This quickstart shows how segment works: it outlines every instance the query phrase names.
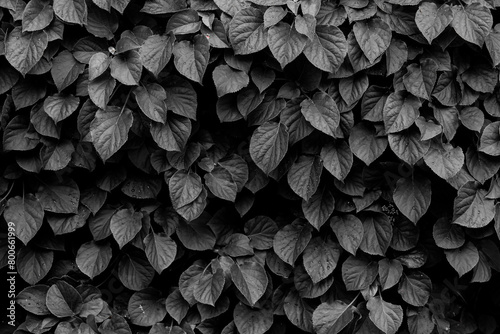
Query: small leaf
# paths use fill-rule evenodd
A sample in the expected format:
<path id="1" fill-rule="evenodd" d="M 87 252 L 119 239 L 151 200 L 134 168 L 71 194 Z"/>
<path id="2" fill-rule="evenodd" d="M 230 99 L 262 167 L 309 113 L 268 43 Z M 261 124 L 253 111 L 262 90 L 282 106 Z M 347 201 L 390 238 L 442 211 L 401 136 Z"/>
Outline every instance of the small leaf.
<path id="1" fill-rule="evenodd" d="M 353 320 L 355 309 L 351 304 L 346 304 L 342 301 L 339 300 L 332 303 L 321 303 L 314 311 L 312 319 L 315 332 L 319 334 L 337 334 L 349 324 Z"/>
<path id="2" fill-rule="evenodd" d="M 377 136 L 375 128 L 369 122 L 360 122 L 351 129 L 351 133 L 349 137 L 349 145 L 353 154 L 361 160 L 368 166 L 380 156 L 381 156 L 387 147 L 388 141 L 386 137 L 381 137 Z"/>
<path id="3" fill-rule="evenodd" d="M 374 63 L 376 59 L 386 51 L 390 44 L 392 37 L 392 33 L 389 26 L 386 23 L 379 19 L 371 19 L 364 21 L 359 21 L 354 24 L 353 29 L 354 34 L 359 45 L 365 56 L 366 56 L 370 63 Z"/>
<path id="4" fill-rule="evenodd" d="M 53 18 L 54 14 L 53 8 L 51 4 L 47 2 L 43 2 L 39 0 L 33 0 L 28 2 L 23 12 L 22 21 L 22 32 L 29 32 L 41 30 L 47 27 L 51 22 Z"/>
<path id="5" fill-rule="evenodd" d="M 38 199 L 32 194 L 28 194 L 24 197 L 16 196 L 17 197 L 12 197 L 8 200 L 3 214 L 6 221 L 14 224 L 16 235 L 25 245 L 34 237 L 40 228 L 41 228 L 44 216 L 44 212 Z"/>
<path id="6" fill-rule="evenodd" d="M 323 167 L 319 156 L 311 156 L 301 155 L 292 165 L 288 173 L 287 180 L 292 190 L 307 202 L 317 190 L 320 180 Z"/>
<path id="7" fill-rule="evenodd" d="M 165 124 L 167 116 L 167 105 L 165 101 L 167 97 L 164 89 L 159 85 L 154 83 L 144 86 L 139 86 L 134 89 L 134 94 L 136 98 L 137 103 L 139 107 L 147 117 L 156 122 Z"/>
<path id="8" fill-rule="evenodd" d="M 454 208 L 453 223 L 456 224 L 471 228 L 478 228 L 486 226 L 493 220 L 495 213 L 495 205 L 493 200 L 486 198 L 486 190 L 479 188 L 480 184 L 479 183 L 470 181 L 468 182 L 460 188 L 454 202 Z"/>
<path id="9" fill-rule="evenodd" d="M 9 63 L 24 76 L 33 68 L 42 57 L 45 50 L 48 44 L 48 39 L 47 34 L 43 31 L 24 33 L 22 32 L 21 27 L 15 27 L 8 35 L 5 41 L 5 56 Z"/>
<path id="10" fill-rule="evenodd" d="M 492 156 L 500 156 L 500 122 L 493 122 L 484 128 L 482 135 L 481 135 L 479 151 Z"/>
<path id="11" fill-rule="evenodd" d="M 474 3 L 465 7 L 461 6 L 452 6 L 453 14 L 453 21 L 450 23 L 460 37 L 467 41 L 475 44 L 480 47 L 483 45 L 485 37 L 487 36 L 491 29 L 493 24 L 493 19 L 491 13 L 487 8 L 475 3 Z"/>
<path id="12" fill-rule="evenodd" d="M 414 272 L 409 275 L 404 275 L 398 286 L 398 291 L 404 301 L 405 301 L 411 305 L 418 307 L 419 306 L 424 306 L 428 302 L 431 292 L 432 288 L 432 284 L 430 278 L 426 275 L 421 272 Z"/>
<path id="13" fill-rule="evenodd" d="M 389 95 L 385 104 L 383 114 L 385 127 L 387 133 L 395 133 L 409 128 L 415 121 L 419 115 L 419 111 L 418 110 L 421 105 L 420 101 L 415 97 L 408 94 L 403 91 L 399 91 Z"/>
<path id="14" fill-rule="evenodd" d="M 342 277 L 348 291 L 362 290 L 368 288 L 373 282 L 376 278 L 378 273 L 378 264 L 372 261 L 370 262 L 363 258 L 357 258 L 351 255 L 342 265 Z"/>
<path id="15" fill-rule="evenodd" d="M 201 83 L 208 64 L 209 56 L 209 50 L 210 46 L 206 37 L 201 35 L 195 35 L 193 42 L 187 41 L 182 41 L 175 44 L 173 49 L 174 59 L 174 65 L 179 72 L 187 78 L 196 82 Z"/>
<path id="16" fill-rule="evenodd" d="M 172 56 L 173 48 L 173 42 L 171 36 L 150 35 L 144 42 L 141 47 L 139 51 L 141 61 L 144 67 L 156 76 L 160 75 L 159 74 L 167 64 Z"/>
<path id="17" fill-rule="evenodd" d="M 110 229 L 112 233 L 120 248 L 120 250 L 124 246 L 129 242 L 138 234 L 142 227 L 141 219 L 143 214 L 134 211 L 130 209 L 121 209 L 115 213 L 112 217 L 110 221 Z"/>
<path id="18" fill-rule="evenodd" d="M 354 215 L 349 214 L 342 216 L 335 216 L 330 219 L 330 225 L 333 231 L 337 237 L 341 246 L 346 250 L 353 255 L 355 255 L 357 250 L 359 247 L 363 238 L 364 231 L 362 222 Z"/>
<path id="19" fill-rule="evenodd" d="M 302 202 L 302 208 L 305 217 L 312 226 L 319 230 L 321 227 L 328 219 L 333 212 L 335 207 L 335 200 L 333 196 L 329 190 L 325 188 L 319 188 L 316 192 L 308 201 L 304 200 Z"/>
<path id="20" fill-rule="evenodd" d="M 17 259 L 16 263 L 19 275 L 23 280 L 32 285 L 36 284 L 38 282 L 45 277 L 51 268 L 54 260 L 54 255 L 53 251 L 40 250 L 40 249 L 37 250 L 31 247 L 27 246 L 20 249 L 17 255 Z"/>
<path id="21" fill-rule="evenodd" d="M 46 304 L 51 313 L 57 317 L 62 318 L 78 314 L 82 305 L 82 298 L 76 289 L 64 281 L 61 280 L 52 285 L 47 292 L 46 300 Z"/>
<path id="22" fill-rule="evenodd" d="M 50 286 L 44 285 L 33 285 L 35 286 L 30 286 L 22 290 L 16 297 L 16 303 L 22 307 L 27 311 L 34 314 L 39 315 L 49 315 L 50 312 L 46 305 L 46 296 Z"/>
<path id="23" fill-rule="evenodd" d="M 278 230 L 278 227 L 274 221 L 268 217 L 264 216 L 258 216 L 250 220 L 245 223 L 244 228 L 245 233 L 250 239 L 250 245 L 254 248 L 260 250 L 270 249 L 273 245 L 273 240 L 274 236 Z"/>
<path id="24" fill-rule="evenodd" d="M 403 267 L 401 263 L 397 260 L 391 260 L 384 258 L 378 262 L 379 266 L 378 271 L 382 290 L 386 290 L 396 285 L 399 281 L 403 273 Z"/>
<path id="25" fill-rule="evenodd" d="M 430 45 L 434 39 L 439 36 L 452 21 L 453 19 L 453 13 L 451 7 L 446 4 L 442 5 L 438 8 L 437 4 L 430 2 L 424 2 L 419 5 L 419 9 L 417 11 L 415 15 L 415 21 L 418 28 L 426 39 Z"/>
<path id="26" fill-rule="evenodd" d="M 138 84 L 141 77 L 142 71 L 142 66 L 140 54 L 135 50 L 131 50 L 124 54 L 117 55 L 112 58 L 110 65 L 111 76 L 121 83 L 125 85 L 133 86 Z"/>
<path id="27" fill-rule="evenodd" d="M 462 227 L 455 224 L 451 224 L 449 220 L 445 218 L 440 218 L 435 222 L 433 229 L 433 236 L 437 246 L 444 249 L 453 249 L 458 248 L 464 245 L 465 241 L 465 234 Z"/>
<path id="28" fill-rule="evenodd" d="M 304 251 L 303 258 L 305 270 L 311 278 L 313 283 L 315 284 L 327 278 L 333 271 L 337 265 L 340 254 L 340 249 L 338 245 L 329 238 L 325 240 L 321 237 L 317 237 L 312 239 Z"/>
<path id="29" fill-rule="evenodd" d="M 95 79 L 105 72 L 108 68 L 111 62 L 111 58 L 106 55 L 106 54 L 102 52 L 98 52 L 93 55 L 92 56 L 89 61 L 89 80 L 93 80 Z"/>
<path id="30" fill-rule="evenodd" d="M 169 267 L 175 259 L 177 252 L 177 246 L 175 242 L 168 236 L 164 233 L 160 233 L 158 234 L 153 232 L 148 234 L 144 240 L 145 249 L 145 253 L 149 261 L 158 274 L 161 274 L 163 270 Z"/>
<path id="31" fill-rule="evenodd" d="M 438 65 L 434 60 L 430 59 L 426 59 L 420 62 L 420 66 L 416 64 L 412 64 L 407 67 L 407 73 L 403 77 L 403 81 L 404 85 L 409 92 L 417 97 L 420 97 L 427 100 L 430 100 L 433 89 L 436 82 L 437 76 Z"/>
<path id="32" fill-rule="evenodd" d="M 267 32 L 264 28 L 264 14 L 258 9 L 253 7 L 249 7 L 237 12 L 233 17 L 229 24 L 229 30 L 228 35 L 236 55 L 252 54 L 264 49 L 267 45 Z"/>
<path id="33" fill-rule="evenodd" d="M 74 23 L 80 25 L 87 24 L 87 8 L 85 0 L 55 0 L 53 5 L 54 9 L 54 13 L 62 20 L 68 23 Z"/>
<path id="34" fill-rule="evenodd" d="M 58 94 L 47 97 L 44 103 L 44 110 L 56 123 L 68 117 L 76 111 L 78 107 L 80 102 L 79 98 L 72 95 L 65 95 Z"/>
<path id="35" fill-rule="evenodd" d="M 448 179 L 456 175 L 460 170 L 464 164 L 465 157 L 461 148 L 459 147 L 454 147 L 450 144 L 445 144 L 432 142 L 431 146 L 424 158 L 425 163 L 439 176 L 444 179 Z"/>
<path id="36" fill-rule="evenodd" d="M 181 171 L 176 172 L 170 179 L 168 183 L 169 187 L 170 197 L 174 208 L 179 208 L 186 205 L 191 203 L 201 194 L 203 187 L 201 182 L 201 178 L 196 174 L 191 172 Z"/>
<path id="37" fill-rule="evenodd" d="M 158 298 L 160 292 L 152 288 L 148 288 L 135 293 L 129 298 L 127 310 L 130 317 L 130 321 L 134 324 L 140 326 L 151 326 L 164 319 L 167 311 L 164 305 L 164 299 Z"/>
<path id="38" fill-rule="evenodd" d="M 350 148 L 345 141 L 341 140 L 337 140 L 334 142 L 330 141 L 325 145 L 321 148 L 321 158 L 323 161 L 323 165 L 327 171 L 329 171 L 334 177 L 340 181 L 343 181 L 348 174 L 351 169 L 353 162 L 353 155 Z"/>
<path id="39" fill-rule="evenodd" d="M 212 171 L 204 175 L 205 184 L 210 191 L 219 198 L 233 202 L 236 200 L 237 190 L 237 185 L 234 180 L 230 172 L 223 168 L 216 166 Z"/>
<path id="40" fill-rule="evenodd" d="M 225 277 L 222 269 L 218 268 L 213 274 L 206 270 L 201 274 L 199 279 L 194 288 L 194 292 L 193 293 L 194 297 L 198 302 L 209 305 L 214 306 L 217 300 L 220 296 L 224 287 Z"/>
<path id="41" fill-rule="evenodd" d="M 249 307 L 245 305 L 240 302 L 235 307 L 233 313 L 234 323 L 239 333 L 244 334 L 263 334 L 268 331 L 271 327 L 273 323 L 273 312 L 269 306 L 261 309 L 254 309 Z"/>
<path id="42" fill-rule="evenodd" d="M 343 33 L 340 29 L 334 26 L 326 26 L 318 25 L 316 29 L 313 39 L 308 41 L 304 49 L 304 54 L 309 61 L 315 66 L 321 70 L 332 73 L 340 67 L 347 53 L 347 42 Z"/>

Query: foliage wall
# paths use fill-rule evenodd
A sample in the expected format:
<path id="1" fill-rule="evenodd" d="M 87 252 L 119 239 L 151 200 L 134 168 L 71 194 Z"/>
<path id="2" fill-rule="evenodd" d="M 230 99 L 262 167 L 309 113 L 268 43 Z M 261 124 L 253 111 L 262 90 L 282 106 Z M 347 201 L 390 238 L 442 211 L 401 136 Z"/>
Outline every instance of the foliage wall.
<path id="1" fill-rule="evenodd" d="M 496 0 L 347 0 L 331 1 L 309 0 L 0 0 L 0 102 L 1 108 L 0 194 L 2 218 L 1 265 L 7 272 L 8 222 L 15 224 L 18 280 L 17 333 L 95 334 L 128 333 L 276 334 L 305 332 L 323 334 L 350 333 L 494 333 L 500 318 L 499 250 L 500 220 L 500 93 L 499 89 L 500 31 Z"/>

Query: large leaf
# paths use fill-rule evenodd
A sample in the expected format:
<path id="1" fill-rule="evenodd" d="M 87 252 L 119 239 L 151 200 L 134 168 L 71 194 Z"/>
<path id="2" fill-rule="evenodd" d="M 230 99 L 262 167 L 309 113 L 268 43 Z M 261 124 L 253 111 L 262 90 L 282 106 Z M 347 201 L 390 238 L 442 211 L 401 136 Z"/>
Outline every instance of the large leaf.
<path id="1" fill-rule="evenodd" d="M 78 205 L 80 197 L 80 191 L 76 182 L 71 179 L 62 179 L 59 183 L 52 180 L 47 183 L 43 182 L 40 186 L 36 195 L 40 201 L 43 208 L 46 211 L 57 213 L 78 213 Z"/>
<path id="2" fill-rule="evenodd" d="M 121 83 L 125 85 L 133 86 L 138 84 L 142 73 L 142 66 L 140 54 L 135 50 L 131 50 L 126 53 L 115 56 L 111 61 L 110 66 L 110 70 L 111 76 Z"/>
<path id="3" fill-rule="evenodd" d="M 256 164 L 264 173 L 268 174 L 277 167 L 285 155 L 288 149 L 288 141 L 289 135 L 285 125 L 273 122 L 267 122 L 256 129 L 253 134 L 250 141 L 250 154 L 253 160 Z"/>
<path id="4" fill-rule="evenodd" d="M 421 272 L 416 271 L 408 275 L 403 275 L 403 277 L 399 284 L 398 291 L 403 299 L 405 301 L 411 305 L 416 306 L 424 306 L 428 302 L 431 292 L 432 288 L 432 284 L 430 278 L 426 275 Z"/>
<path id="5" fill-rule="evenodd" d="M 196 300 L 201 303 L 209 305 L 215 307 L 216 302 L 219 298 L 221 294 L 224 287 L 225 279 L 223 270 L 220 268 L 213 273 L 206 270 L 201 274 L 199 279 L 194 288 L 193 295 Z"/>
<path id="6" fill-rule="evenodd" d="M 140 86 L 134 89 L 134 94 L 136 98 L 137 103 L 145 115 L 152 120 L 156 122 L 165 123 L 167 116 L 167 105 L 165 101 L 167 97 L 164 88 L 157 84 L 150 84 L 145 86 Z"/>
<path id="7" fill-rule="evenodd" d="M 23 75 L 29 72 L 37 63 L 41 59 L 48 44 L 48 38 L 46 33 L 42 31 L 23 33 L 21 27 L 16 27 L 9 33 L 5 42 L 5 55 L 10 64 Z"/>
<path id="8" fill-rule="evenodd" d="M 174 151 L 181 152 L 185 148 L 192 129 L 191 121 L 186 117 L 175 115 L 169 115 L 165 123 L 166 124 L 156 123 L 152 123 L 150 130 L 152 138 L 158 145 L 161 148 L 168 151 Z"/>
<path id="9" fill-rule="evenodd" d="M 28 194 L 23 197 L 18 196 L 12 197 L 7 201 L 7 205 L 4 212 L 4 218 L 9 224 L 13 223 L 17 237 L 26 245 L 36 234 L 40 228 L 41 228 L 44 216 L 44 212 L 38 199 L 32 194 Z"/>
<path id="10" fill-rule="evenodd" d="M 179 208 L 193 202 L 200 195 L 202 191 L 202 187 L 201 178 L 196 174 L 191 172 L 181 171 L 176 172 L 170 179 L 168 183 L 169 187 L 170 197 L 174 208 Z"/>
<path id="11" fill-rule="evenodd" d="M 159 74 L 167 64 L 172 56 L 173 46 L 173 42 L 171 36 L 150 35 L 144 42 L 139 51 L 141 61 L 144 67 L 156 76 L 160 75 Z"/>
<path id="12" fill-rule="evenodd" d="M 307 41 L 307 37 L 297 32 L 295 25 L 291 25 L 281 22 L 269 29 L 267 39 L 269 47 L 273 55 L 278 61 L 283 68 L 299 56 L 305 48 Z"/>
<path id="13" fill-rule="evenodd" d="M 347 175 L 348 175 L 353 163 L 353 154 L 351 150 L 345 141 L 341 140 L 338 140 L 334 142 L 329 142 L 321 148 L 321 156 L 325 169 L 331 173 L 334 177 L 341 181 L 343 181 Z"/>
<path id="14" fill-rule="evenodd" d="M 495 205 L 493 200 L 486 198 L 487 191 L 479 188 L 481 184 L 471 181 L 462 186 L 459 190 L 454 202 L 454 208 L 453 223 L 467 227 L 474 228 L 479 228 L 488 225 L 493 219 L 495 215 Z"/>
<path id="15" fill-rule="evenodd" d="M 285 298 L 283 308 L 285 314 L 292 324 L 293 324 L 302 330 L 313 334 L 313 327 L 312 318 L 314 309 L 305 299 L 301 298 L 298 292 L 294 288 L 288 292 Z"/>
<path id="16" fill-rule="evenodd" d="M 340 122 L 340 112 L 334 100 L 328 95 L 325 93 L 319 92 L 314 95 L 312 99 L 305 99 L 301 104 L 301 111 L 306 120 L 315 128 L 324 133 L 330 136 L 335 137 L 336 130 Z"/>
<path id="17" fill-rule="evenodd" d="M 72 95 L 65 95 L 57 94 L 48 97 L 44 102 L 44 110 L 56 123 L 68 117 L 76 111 L 78 107 L 80 102 L 79 98 Z"/>
<path id="18" fill-rule="evenodd" d="M 472 270 L 479 262 L 479 253 L 477 249 L 472 242 L 468 242 L 463 246 L 453 250 L 446 250 L 445 252 L 446 258 L 449 263 L 457 272 L 461 276 Z"/>
<path id="19" fill-rule="evenodd" d="M 366 213 L 359 217 L 363 223 L 363 229 L 364 231 L 363 238 L 360 245 L 360 249 L 369 254 L 384 256 L 392 239 L 393 232 L 392 225 L 388 217 L 382 213 Z"/>
<path id="20" fill-rule="evenodd" d="M 229 171 L 221 167 L 215 167 L 211 172 L 207 173 L 204 177 L 206 186 L 213 194 L 222 199 L 234 202 L 236 198 L 238 187 L 231 174 Z"/>
<path id="21" fill-rule="evenodd" d="M 220 65 L 214 69 L 213 74 L 213 79 L 217 90 L 217 94 L 219 97 L 228 94 L 237 92 L 248 85 L 249 81 L 249 77 L 244 71 L 235 70 L 230 67 L 226 65 Z"/>
<path id="22" fill-rule="evenodd" d="M 378 265 L 376 262 L 370 261 L 364 258 L 357 258 L 351 255 L 347 260 L 345 260 L 342 266 L 342 277 L 346 287 L 348 291 L 353 291 L 365 289 L 369 287 L 373 282 L 376 278 L 378 273 Z"/>
<path id="23" fill-rule="evenodd" d="M 91 123 L 90 128 L 90 132 L 94 146 L 104 162 L 114 154 L 124 145 L 128 138 L 128 132 L 132 125 L 133 121 L 131 109 L 125 108 L 112 107 L 105 110 L 99 109 Z"/>
<path id="24" fill-rule="evenodd" d="M 24 289 L 16 296 L 16 300 L 17 304 L 24 308 L 25 310 L 37 315 L 49 315 L 50 312 L 46 305 L 46 297 L 49 286 L 45 285 L 33 285 L 35 286 L 30 286 Z"/>
<path id="25" fill-rule="evenodd" d="M 17 255 L 16 265 L 19 274 L 22 279 L 31 285 L 35 284 L 45 277 L 51 268 L 54 260 L 54 252 L 49 250 L 40 250 L 27 246 L 20 249 Z"/>
<path id="26" fill-rule="evenodd" d="M 421 65 L 413 64 L 407 67 L 407 73 L 403 77 L 403 81 L 404 85 L 409 92 L 417 97 L 424 98 L 422 99 L 430 100 L 431 96 L 437 77 L 438 64 L 432 59 L 428 58 L 423 61 L 419 64 Z"/>
<path id="27" fill-rule="evenodd" d="M 287 225 L 275 234 L 273 244 L 273 248 L 276 254 L 285 262 L 293 266 L 298 257 L 305 249 L 311 238 L 312 229 L 310 225 L 300 221 L 301 220 L 296 220 L 291 224 Z"/>
<path id="28" fill-rule="evenodd" d="M 52 20 L 54 15 L 53 8 L 51 4 L 47 2 L 43 2 L 39 0 L 31 0 L 26 6 L 23 12 L 22 21 L 22 32 L 38 31 L 46 28 L 50 24 Z"/>
<path id="29" fill-rule="evenodd" d="M 46 300 L 46 304 L 51 313 L 57 317 L 62 318 L 70 316 L 74 316 L 79 313 L 82 306 L 82 297 L 74 287 L 64 281 L 61 280 L 52 285 L 47 292 Z"/>
<path id="30" fill-rule="evenodd" d="M 370 312 L 369 313 L 369 317 L 376 326 L 382 331 L 387 334 L 395 334 L 401 325 L 403 320 L 403 311 L 401 306 L 392 304 L 383 300 L 378 296 L 376 297 L 372 297 L 367 303 L 367 308 Z"/>
<path id="31" fill-rule="evenodd" d="M 390 94 L 385 103 L 383 114 L 385 127 L 387 133 L 395 133 L 409 128 L 414 122 L 419 115 L 419 111 L 418 110 L 421 104 L 419 100 L 415 97 L 410 95 L 403 91 L 401 91 Z"/>
<path id="32" fill-rule="evenodd" d="M 267 32 L 264 28 L 263 14 L 259 9 L 252 7 L 247 7 L 236 13 L 229 24 L 229 38 L 234 50 L 235 54 L 248 54 L 255 53 L 263 49 L 267 46 Z"/>
<path id="33" fill-rule="evenodd" d="M 465 242 L 465 234 L 462 227 L 455 224 L 451 224 L 449 220 L 445 218 L 441 218 L 434 224 L 433 231 L 433 235 L 436 245 L 444 249 L 455 249 L 461 247 Z"/>
<path id="34" fill-rule="evenodd" d="M 444 179 L 448 179 L 456 175 L 460 170 L 464 164 L 465 157 L 461 147 L 454 147 L 450 144 L 445 144 L 437 142 L 432 142 L 431 146 L 424 158 L 425 163 L 439 176 Z"/>
<path id="35" fill-rule="evenodd" d="M 427 178 L 414 175 L 410 178 L 402 178 L 398 180 L 393 195 L 394 202 L 400 211 L 411 221 L 416 224 L 422 216 L 426 213 L 431 203 L 431 183 Z"/>
<path id="36" fill-rule="evenodd" d="M 390 44 L 392 37 L 392 33 L 389 26 L 383 21 L 379 19 L 370 19 L 365 21 L 359 21 L 354 24 L 353 29 L 354 35 L 361 49 L 371 64 L 386 51 Z"/>
<path id="37" fill-rule="evenodd" d="M 430 2 L 424 2 L 419 5 L 419 9 L 417 11 L 415 15 L 415 21 L 418 27 L 422 34 L 430 44 L 431 44 L 434 39 L 439 36 L 452 21 L 453 19 L 453 13 L 451 7 L 446 4 L 442 5 L 438 8 L 437 4 Z"/>
<path id="38" fill-rule="evenodd" d="M 500 156 L 500 122 L 493 122 L 484 128 L 482 135 L 481 135 L 479 151 L 487 154 L 493 156 Z"/>
<path id="39" fill-rule="evenodd" d="M 233 264 L 230 269 L 232 281 L 240 292 L 241 292 L 252 306 L 264 295 L 268 284 L 268 278 L 264 267 L 258 263 L 254 262 L 245 262 L 241 264 Z"/>

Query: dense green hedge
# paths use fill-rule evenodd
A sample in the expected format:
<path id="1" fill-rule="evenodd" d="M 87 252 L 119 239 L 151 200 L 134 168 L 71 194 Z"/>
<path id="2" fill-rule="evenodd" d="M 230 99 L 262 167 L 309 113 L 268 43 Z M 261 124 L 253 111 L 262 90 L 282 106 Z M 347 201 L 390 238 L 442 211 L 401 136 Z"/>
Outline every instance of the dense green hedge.
<path id="1" fill-rule="evenodd" d="M 322 334 L 353 333 L 495 333 L 500 317 L 500 205 L 500 93 L 499 89 L 500 33 L 495 0 L 422 1 L 418 0 L 141 0 L 0 0 L 0 132 L 3 138 L 0 153 L 0 210 L 2 214 L 0 252 L 2 272 L 18 271 L 16 333 L 122 334 L 133 333 L 273 334 L 306 332 Z M 7 262 L 15 230 L 17 263 Z"/>

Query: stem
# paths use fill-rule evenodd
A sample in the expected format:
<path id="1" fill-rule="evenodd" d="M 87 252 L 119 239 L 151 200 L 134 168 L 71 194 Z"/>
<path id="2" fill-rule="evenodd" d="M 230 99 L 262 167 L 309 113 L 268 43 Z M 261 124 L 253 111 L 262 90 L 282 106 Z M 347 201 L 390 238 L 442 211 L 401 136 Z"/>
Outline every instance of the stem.
<path id="1" fill-rule="evenodd" d="M 15 182 L 16 181 L 13 181 L 5 196 L 4 197 L 0 199 L 0 203 L 1 203 L 7 199 L 7 198 L 10 194 L 14 186 Z"/>

